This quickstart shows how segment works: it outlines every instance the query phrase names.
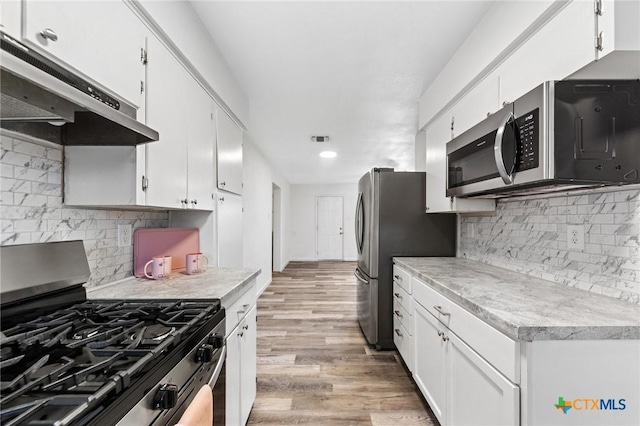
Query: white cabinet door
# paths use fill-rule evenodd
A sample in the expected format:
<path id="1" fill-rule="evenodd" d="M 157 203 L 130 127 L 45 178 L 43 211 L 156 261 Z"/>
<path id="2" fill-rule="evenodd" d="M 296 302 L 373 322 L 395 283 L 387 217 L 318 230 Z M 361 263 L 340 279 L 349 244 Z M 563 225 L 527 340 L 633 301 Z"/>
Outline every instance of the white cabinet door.
<path id="1" fill-rule="evenodd" d="M 422 392 L 439 422 L 444 425 L 448 424 L 446 416 L 446 355 L 447 344 L 442 338 L 445 328 L 440 322 L 422 307 L 416 304 L 414 318 L 415 323 L 414 338 L 414 379 Z"/>
<path id="2" fill-rule="evenodd" d="M 255 304 L 241 323 L 241 329 L 240 330 L 243 334 L 241 338 L 241 372 L 240 395 L 240 416 L 241 424 L 246 424 L 254 401 L 256 396 L 257 353 L 257 324 L 256 320 L 257 308 Z"/>
<path id="3" fill-rule="evenodd" d="M 146 174 L 148 181 L 146 199 L 147 205 L 170 208 L 184 208 L 187 194 L 187 144 L 186 119 L 184 111 L 187 101 L 183 88 L 188 86 L 191 78 L 168 50 L 154 37 L 148 37 L 147 91 L 146 124 L 157 130 L 160 136 L 159 141 L 146 145 Z"/>
<path id="4" fill-rule="evenodd" d="M 563 79 L 595 60 L 594 33 L 595 18 L 593 2 L 583 1 L 573 1 L 560 12 L 505 61 L 498 69 L 500 76 L 500 102 L 512 102 L 519 97 L 525 94 L 546 80 L 558 80 Z"/>
<path id="5" fill-rule="evenodd" d="M 243 213 L 242 208 L 242 197 L 237 195 L 226 193 L 223 194 L 219 193 L 217 197 L 218 198 L 217 211 L 217 227 L 218 245 L 217 249 L 218 257 L 218 267 L 242 268 L 242 244 L 243 234 L 242 217 Z"/>
<path id="6" fill-rule="evenodd" d="M 243 131 L 223 112 L 218 110 L 217 119 L 217 188 L 238 194 L 242 194 L 243 182 L 243 149 L 242 145 Z"/>
<path id="7" fill-rule="evenodd" d="M 493 114 L 500 109 L 499 98 L 500 85 L 498 74 L 492 74 L 479 83 L 471 92 L 452 107 L 451 114 L 453 125 L 451 137 L 457 137 L 486 118 L 489 114 Z"/>
<path id="8" fill-rule="evenodd" d="M 188 94 L 187 98 L 186 119 L 187 123 L 186 130 L 188 141 L 188 164 L 187 168 L 188 180 L 187 179 L 189 208 L 204 210 L 212 210 L 215 203 L 213 197 L 215 173 L 215 161 L 214 157 L 215 147 L 215 126 L 213 101 L 210 97 L 194 79 L 189 78 L 189 85 L 185 90 Z"/>
<path id="9" fill-rule="evenodd" d="M 446 195 L 446 144 L 451 138 L 450 121 L 451 117 L 449 113 L 445 113 L 426 129 L 426 207 L 427 213 L 436 212 L 447 212 L 452 210 L 451 201 Z"/>
<path id="10" fill-rule="evenodd" d="M 53 59 L 58 59 L 96 82 L 102 87 L 136 107 L 143 107 L 144 97 L 140 90 L 141 81 L 144 77 L 144 67 L 141 61 L 141 48 L 143 48 L 146 29 L 142 23 L 122 1 L 45 1 L 25 0 L 23 4 L 23 18 L 22 37 L 27 44 Z M 54 32 L 57 40 L 44 38 L 41 33 L 46 30 Z"/>
<path id="11" fill-rule="evenodd" d="M 241 323 L 233 329 L 226 339 L 227 354 L 226 359 L 225 411 L 226 417 L 226 426 L 237 426 L 243 424 L 240 420 L 240 400 L 241 378 L 241 344 L 242 336 L 240 336 L 241 330 Z"/>
<path id="12" fill-rule="evenodd" d="M 510 426 L 519 425 L 520 404 L 519 388 L 502 375 L 454 334 L 448 331 L 445 336 L 448 340 L 447 379 L 448 383 L 447 402 L 447 426 Z"/>

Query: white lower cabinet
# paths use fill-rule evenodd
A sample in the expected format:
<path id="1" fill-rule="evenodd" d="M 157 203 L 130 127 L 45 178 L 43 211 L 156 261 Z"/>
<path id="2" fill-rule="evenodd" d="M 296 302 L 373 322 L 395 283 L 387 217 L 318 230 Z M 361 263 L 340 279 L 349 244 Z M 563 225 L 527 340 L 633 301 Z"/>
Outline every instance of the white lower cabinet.
<path id="1" fill-rule="evenodd" d="M 256 290 L 255 283 L 230 306 L 225 306 L 226 314 L 226 328 L 227 332 L 226 343 L 227 348 L 226 371 L 226 399 L 225 403 L 226 425 L 231 426 L 240 426 L 246 424 L 256 395 L 257 347 L 257 323 Z"/>
<path id="2" fill-rule="evenodd" d="M 415 348 L 414 356 L 415 364 L 414 378 L 418 386 L 441 425 L 446 425 L 446 399 L 447 395 L 446 388 L 446 342 L 442 340 L 441 334 L 444 327 L 428 312 L 422 306 L 416 306 L 414 315 L 415 319 L 415 334 L 414 338 Z"/>
<path id="3" fill-rule="evenodd" d="M 502 425 L 519 425 L 519 387 L 511 382 L 502 375 L 485 360 L 453 333 L 447 332 L 443 335 L 447 347 L 445 348 L 447 361 L 446 375 L 447 393 L 446 397 L 447 405 L 447 425 L 497 426 Z"/>

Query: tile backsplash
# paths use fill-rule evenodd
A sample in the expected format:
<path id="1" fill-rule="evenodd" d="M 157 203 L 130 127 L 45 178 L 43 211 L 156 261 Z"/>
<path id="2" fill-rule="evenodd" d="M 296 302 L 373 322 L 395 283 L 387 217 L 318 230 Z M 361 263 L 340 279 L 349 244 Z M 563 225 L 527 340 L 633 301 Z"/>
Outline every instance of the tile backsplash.
<path id="1" fill-rule="evenodd" d="M 565 195 L 542 198 L 498 201 L 495 216 L 461 216 L 459 256 L 469 258 L 588 291 L 635 303 L 640 303 L 640 187 L 636 185 L 626 189 L 606 190 L 573 195 Z M 579 225 L 584 231 L 584 250 L 568 248 L 567 229 L 569 225 Z"/>
<path id="2" fill-rule="evenodd" d="M 0 161 L 0 245 L 46 242 L 83 239 L 91 270 L 89 285 L 98 285 L 131 276 L 133 272 L 133 246 L 117 247 L 117 225 L 129 224 L 134 228 L 168 227 L 168 213 L 164 211 L 159 212 L 74 208 L 63 206 L 62 163 L 62 148 L 57 146 L 47 147 L 4 134 L 0 138 L 1 142 Z"/>

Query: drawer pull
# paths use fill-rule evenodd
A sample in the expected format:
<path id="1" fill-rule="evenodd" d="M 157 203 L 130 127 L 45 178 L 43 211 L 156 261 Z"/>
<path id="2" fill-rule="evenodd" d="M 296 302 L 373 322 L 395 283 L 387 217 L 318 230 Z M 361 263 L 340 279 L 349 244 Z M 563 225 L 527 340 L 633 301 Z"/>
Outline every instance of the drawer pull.
<path id="1" fill-rule="evenodd" d="M 401 293 L 394 293 L 395 297 L 400 298 L 402 298 L 400 294 Z"/>
<path id="2" fill-rule="evenodd" d="M 400 312 L 399 310 L 395 310 L 394 312 L 398 317 L 402 318 L 403 316 Z"/>
<path id="3" fill-rule="evenodd" d="M 441 337 L 444 336 L 444 332 L 437 330 L 438 337 L 439 336 Z"/>
<path id="4" fill-rule="evenodd" d="M 398 280 L 401 280 L 401 277 L 398 275 L 394 275 L 394 278 Z"/>
<path id="5" fill-rule="evenodd" d="M 249 326 L 247 325 L 245 325 L 241 328 L 244 330 L 248 330 Z"/>
<path id="6" fill-rule="evenodd" d="M 435 304 L 434 309 L 440 314 L 445 316 L 449 316 L 452 314 L 443 311 L 442 308 L 442 306 L 436 305 Z"/>
<path id="7" fill-rule="evenodd" d="M 442 337 L 442 341 L 445 342 L 449 340 L 449 338 L 443 333 Z"/>
<path id="8" fill-rule="evenodd" d="M 239 338 L 240 337 L 243 337 L 244 336 L 244 332 L 242 332 L 238 333 Z"/>
<path id="9" fill-rule="evenodd" d="M 401 337 L 403 336 L 399 329 L 395 329 L 395 333 L 399 336 Z"/>
<path id="10" fill-rule="evenodd" d="M 249 304 L 244 304 L 241 309 L 238 310 L 238 313 L 245 313 L 251 305 Z"/>

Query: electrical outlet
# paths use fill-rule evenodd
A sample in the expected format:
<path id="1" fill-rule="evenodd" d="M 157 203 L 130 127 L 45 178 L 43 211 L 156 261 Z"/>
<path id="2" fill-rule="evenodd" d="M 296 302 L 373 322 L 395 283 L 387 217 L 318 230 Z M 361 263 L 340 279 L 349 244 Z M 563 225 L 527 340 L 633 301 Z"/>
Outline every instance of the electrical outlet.
<path id="1" fill-rule="evenodd" d="M 567 248 L 575 250 L 584 250 L 585 246 L 584 229 L 584 225 L 567 225 Z"/>
<path id="2" fill-rule="evenodd" d="M 132 242 L 132 226 L 129 224 L 124 224 L 122 225 L 118 225 L 117 230 L 118 228 L 118 242 L 117 247 L 124 247 L 131 246 Z"/>

